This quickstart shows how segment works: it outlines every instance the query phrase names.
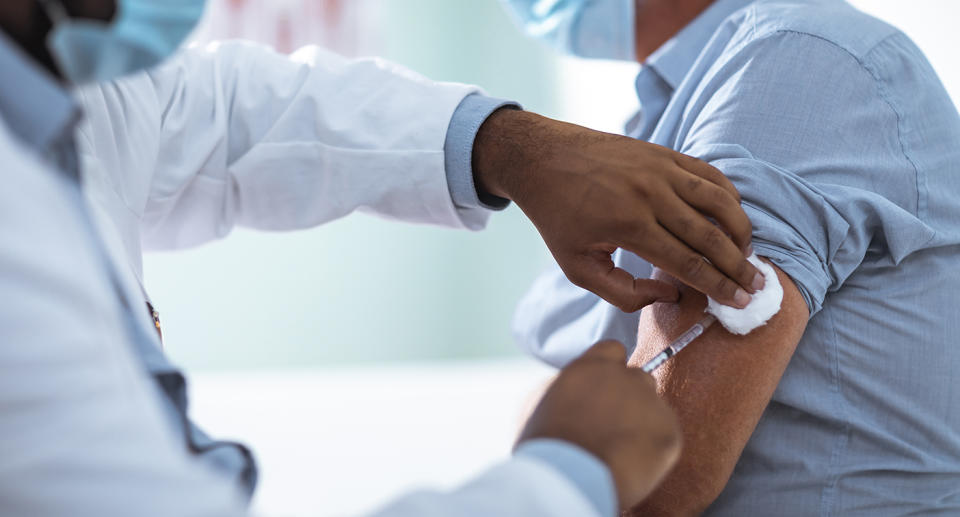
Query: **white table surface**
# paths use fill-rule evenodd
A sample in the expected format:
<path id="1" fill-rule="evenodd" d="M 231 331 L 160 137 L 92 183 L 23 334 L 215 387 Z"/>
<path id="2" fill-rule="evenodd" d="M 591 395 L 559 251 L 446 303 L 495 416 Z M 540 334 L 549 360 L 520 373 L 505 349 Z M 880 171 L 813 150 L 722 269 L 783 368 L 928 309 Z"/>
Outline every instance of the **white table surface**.
<path id="1" fill-rule="evenodd" d="M 488 361 L 418 363 L 384 366 L 246 373 L 202 373 L 190 375 L 192 415 L 213 436 L 242 440 L 254 450 L 261 468 L 260 485 L 253 505 L 258 514 L 268 516 L 307 515 L 321 516 L 362 514 L 409 490 L 426 487 L 452 487 L 508 455 L 520 424 L 536 399 L 536 394 L 552 376 L 553 370 L 527 359 Z"/>

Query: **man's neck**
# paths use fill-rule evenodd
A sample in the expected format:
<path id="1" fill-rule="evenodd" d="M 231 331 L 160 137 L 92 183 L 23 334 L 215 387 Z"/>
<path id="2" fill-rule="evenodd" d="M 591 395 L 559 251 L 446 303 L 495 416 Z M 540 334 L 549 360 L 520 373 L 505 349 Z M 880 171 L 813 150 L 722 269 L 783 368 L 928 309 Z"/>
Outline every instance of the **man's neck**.
<path id="1" fill-rule="evenodd" d="M 636 0 L 635 40 L 637 61 L 642 63 L 654 52 L 692 21 L 712 4 L 715 0 Z"/>
<path id="2" fill-rule="evenodd" d="M 50 21 L 39 4 L 34 0 L 3 0 L 0 4 L 0 29 L 24 51 L 44 68 L 56 77 L 61 77 L 46 45 L 46 39 L 52 27 Z"/>

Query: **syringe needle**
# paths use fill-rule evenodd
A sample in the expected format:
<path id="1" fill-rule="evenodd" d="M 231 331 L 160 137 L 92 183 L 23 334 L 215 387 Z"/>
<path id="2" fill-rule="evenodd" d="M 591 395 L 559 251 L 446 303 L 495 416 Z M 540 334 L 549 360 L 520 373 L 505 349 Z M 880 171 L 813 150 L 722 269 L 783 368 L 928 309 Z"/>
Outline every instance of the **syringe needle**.
<path id="1" fill-rule="evenodd" d="M 717 320 L 713 315 L 708 314 L 703 318 L 692 326 L 655 357 L 642 366 L 642 370 L 647 373 L 653 372 L 670 358 L 684 348 L 699 336 Z"/>

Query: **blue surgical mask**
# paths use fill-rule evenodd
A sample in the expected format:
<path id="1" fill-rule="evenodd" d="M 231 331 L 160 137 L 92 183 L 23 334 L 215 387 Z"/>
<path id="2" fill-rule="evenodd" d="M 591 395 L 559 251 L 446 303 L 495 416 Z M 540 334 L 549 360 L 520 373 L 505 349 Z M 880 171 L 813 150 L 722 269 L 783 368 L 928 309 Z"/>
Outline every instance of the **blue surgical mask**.
<path id="1" fill-rule="evenodd" d="M 633 61 L 635 57 L 635 0 L 501 0 L 528 34 L 544 41 L 562 52 L 586 58 L 615 59 Z"/>
<path id="2" fill-rule="evenodd" d="M 196 26 L 203 12 L 205 0 L 117 0 L 117 13 L 112 22 L 70 18 L 59 0 L 39 0 L 54 24 L 47 40 L 47 45 L 61 73 L 73 84 L 107 81 L 154 66 L 174 53 Z"/>

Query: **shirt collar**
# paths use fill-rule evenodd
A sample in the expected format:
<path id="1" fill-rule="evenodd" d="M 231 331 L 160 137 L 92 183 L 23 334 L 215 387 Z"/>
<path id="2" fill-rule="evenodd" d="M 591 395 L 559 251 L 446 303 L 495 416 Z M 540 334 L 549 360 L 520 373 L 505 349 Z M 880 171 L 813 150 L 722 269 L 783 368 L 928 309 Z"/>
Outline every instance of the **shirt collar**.
<path id="1" fill-rule="evenodd" d="M 716 0 L 707 9 L 648 57 L 644 65 L 654 70 L 673 90 L 677 89 L 696 61 L 698 57 L 723 22 L 735 12 L 754 2 L 756 0 Z"/>
<path id="2" fill-rule="evenodd" d="M 28 146 L 39 153 L 46 153 L 73 128 L 79 119 L 80 111 L 78 105 L 65 88 L 60 85 L 50 74 L 34 61 L 0 30 L 0 70 L 4 70 L 4 78 L 0 85 L 0 117 L 11 131 Z"/>

